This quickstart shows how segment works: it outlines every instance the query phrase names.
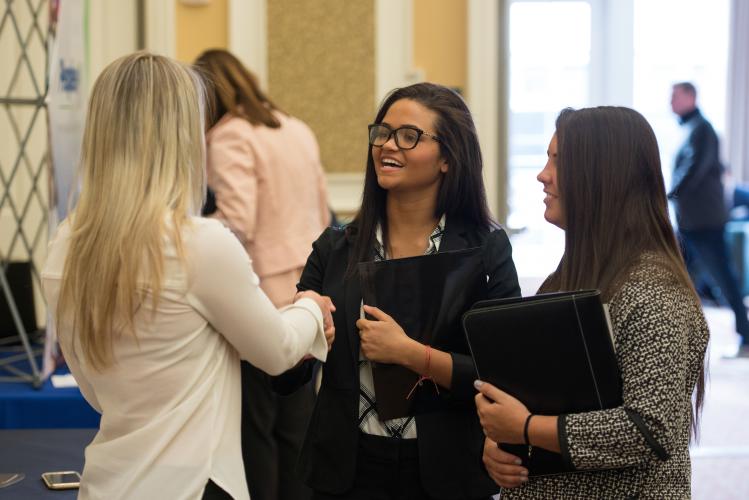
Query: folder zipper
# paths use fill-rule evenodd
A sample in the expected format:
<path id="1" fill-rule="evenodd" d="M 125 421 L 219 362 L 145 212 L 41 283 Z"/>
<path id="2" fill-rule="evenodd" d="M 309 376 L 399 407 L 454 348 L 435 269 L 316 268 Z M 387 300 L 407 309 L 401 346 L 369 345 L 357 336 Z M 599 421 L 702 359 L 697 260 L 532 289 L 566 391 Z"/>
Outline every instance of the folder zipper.
<path id="1" fill-rule="evenodd" d="M 603 405 L 600 394 L 591 359 L 589 353 L 583 330 L 582 324 L 576 302 L 576 298 L 573 294 L 572 301 L 576 317 L 578 324 L 578 330 L 580 334 L 589 368 L 593 382 L 596 395 L 599 404 L 599 408 L 603 409 Z"/>

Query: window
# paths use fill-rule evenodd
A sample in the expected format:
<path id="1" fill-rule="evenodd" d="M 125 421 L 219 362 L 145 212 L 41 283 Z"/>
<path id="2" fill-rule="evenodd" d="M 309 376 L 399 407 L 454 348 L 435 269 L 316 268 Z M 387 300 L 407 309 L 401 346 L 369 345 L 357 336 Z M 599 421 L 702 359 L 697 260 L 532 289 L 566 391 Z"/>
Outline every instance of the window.
<path id="1" fill-rule="evenodd" d="M 542 186 L 535 178 L 546 162 L 547 147 L 555 129 L 555 120 L 560 110 L 566 107 L 582 107 L 590 105 L 591 83 L 591 4 L 584 1 L 515 1 L 510 6 L 510 20 L 509 47 L 510 52 L 509 183 L 510 216 L 508 222 L 509 228 L 523 231 L 514 238 L 516 244 L 522 244 L 522 251 L 514 251 L 514 258 L 520 274 L 540 278 L 552 272 L 561 256 L 564 243 L 562 231 L 545 222 Z"/>
<path id="2" fill-rule="evenodd" d="M 639 110 L 652 125 L 659 140 L 665 177 L 669 183 L 672 158 L 682 139 L 680 128 L 670 109 L 671 84 L 684 80 L 693 81 L 698 88 L 700 107 L 719 133 L 724 129 L 729 13 L 729 0 L 607 0 L 563 1 L 512 0 L 509 9 L 509 83 L 509 227 L 513 232 L 514 257 L 521 278 L 532 278 L 532 284 L 524 287 L 524 293 L 532 293 L 539 280 L 554 270 L 563 252 L 564 241 L 563 232 L 545 222 L 542 187 L 535 178 L 546 162 L 546 150 L 554 129 L 554 121 L 561 109 L 601 105 L 624 105 Z"/>
<path id="3" fill-rule="evenodd" d="M 670 108 L 670 96 L 672 84 L 679 81 L 692 81 L 698 88 L 698 104 L 720 137 L 725 129 L 725 109 L 728 48 L 729 0 L 661 0 L 657 2 L 650 0 L 634 0 L 633 107 L 642 113 L 653 127 L 659 142 L 664 174 L 669 187 L 673 158 L 683 139 L 682 132 Z"/>

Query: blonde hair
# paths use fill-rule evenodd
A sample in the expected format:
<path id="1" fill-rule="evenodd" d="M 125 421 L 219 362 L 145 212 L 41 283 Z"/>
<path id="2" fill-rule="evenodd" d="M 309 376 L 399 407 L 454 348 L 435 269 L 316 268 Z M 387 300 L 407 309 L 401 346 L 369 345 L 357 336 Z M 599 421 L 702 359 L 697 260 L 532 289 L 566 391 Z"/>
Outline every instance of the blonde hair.
<path id="1" fill-rule="evenodd" d="M 86 361 L 95 369 L 101 370 L 113 362 L 113 338 L 124 331 L 135 335 L 134 315 L 148 293 L 153 297 L 154 309 L 162 286 L 164 263 L 162 244 L 166 236 L 175 243 L 179 256 L 184 260 L 181 232 L 201 207 L 205 193 L 204 92 L 201 80 L 192 69 L 166 57 L 138 52 L 118 59 L 105 68 L 94 84 L 89 103 L 79 169 L 81 193 L 70 219 L 71 230 L 70 245 L 65 262 L 57 313 L 58 324 L 63 317 L 72 322 L 75 340 Z M 139 285 L 139 277 L 147 282 Z"/>

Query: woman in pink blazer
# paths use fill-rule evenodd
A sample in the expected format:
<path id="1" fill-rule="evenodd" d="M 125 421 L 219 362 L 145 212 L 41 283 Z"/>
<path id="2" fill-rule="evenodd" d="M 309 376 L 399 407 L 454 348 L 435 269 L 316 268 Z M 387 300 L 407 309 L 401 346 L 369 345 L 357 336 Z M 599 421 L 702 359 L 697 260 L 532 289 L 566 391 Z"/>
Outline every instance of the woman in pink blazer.
<path id="1" fill-rule="evenodd" d="M 260 90 L 255 77 L 235 56 L 224 50 L 209 50 L 200 55 L 195 64 L 206 76 L 213 91 L 213 105 L 209 112 L 207 142 L 207 182 L 215 197 L 216 210 L 210 216 L 222 219 L 243 244 L 261 281 L 259 285 L 278 308 L 293 302 L 297 283 L 314 241 L 330 222 L 324 175 L 315 136 L 307 125 L 282 111 Z M 243 362 L 243 423 L 242 432 L 243 456 L 252 500 L 298 498 L 308 496 L 294 474 L 296 461 L 313 403 L 313 393 L 310 387 L 303 388 L 291 398 L 280 398 L 272 393 L 263 373 Z"/>

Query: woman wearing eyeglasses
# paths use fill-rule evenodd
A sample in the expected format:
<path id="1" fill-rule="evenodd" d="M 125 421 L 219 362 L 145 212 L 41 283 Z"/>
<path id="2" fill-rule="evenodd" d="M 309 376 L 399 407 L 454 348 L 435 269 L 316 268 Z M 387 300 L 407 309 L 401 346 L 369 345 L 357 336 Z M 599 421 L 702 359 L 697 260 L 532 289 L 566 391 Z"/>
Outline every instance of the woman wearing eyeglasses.
<path id="1" fill-rule="evenodd" d="M 333 319 L 339 335 L 324 367 L 317 401 L 301 453 L 299 469 L 317 499 L 487 499 L 498 490 L 481 466 L 483 436 L 473 402 L 475 372 L 461 331 L 454 331 L 427 347 L 406 336 L 402 328 L 384 312 L 363 304 L 356 264 L 366 261 L 401 258 L 482 246 L 489 298 L 516 296 L 520 293 L 507 234 L 492 221 L 486 202 L 479 142 L 470 112 L 460 96 L 446 87 L 425 82 L 396 90 L 387 97 L 369 128 L 369 147 L 362 204 L 353 222 L 343 229 L 327 229 L 314 244 L 297 289 L 329 294 L 338 307 Z M 438 386 L 443 410 L 408 418 L 380 421 L 372 379 L 372 362 L 398 364 L 433 380 Z M 278 392 L 290 392 L 311 379 L 315 362 L 310 360 L 274 380 Z M 362 319 L 367 312 L 374 320 Z"/>

